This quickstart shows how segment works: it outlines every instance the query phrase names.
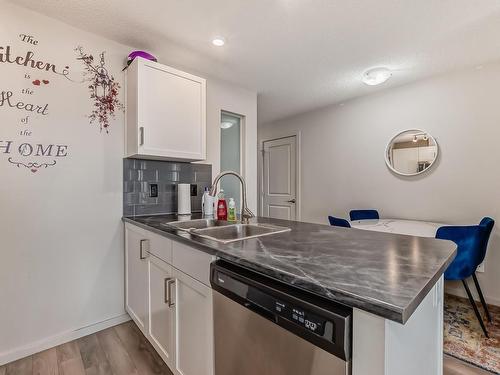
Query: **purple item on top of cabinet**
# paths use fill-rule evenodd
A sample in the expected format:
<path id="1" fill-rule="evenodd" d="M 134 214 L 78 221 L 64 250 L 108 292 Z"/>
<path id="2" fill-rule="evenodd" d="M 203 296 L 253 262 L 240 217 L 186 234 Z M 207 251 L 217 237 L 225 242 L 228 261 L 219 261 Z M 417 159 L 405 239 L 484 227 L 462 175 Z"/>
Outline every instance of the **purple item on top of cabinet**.
<path id="1" fill-rule="evenodd" d="M 137 50 L 130 53 L 127 58 L 127 65 L 130 65 L 135 58 L 139 57 L 152 61 L 157 62 L 157 60 L 154 56 L 147 52 L 139 50 Z"/>

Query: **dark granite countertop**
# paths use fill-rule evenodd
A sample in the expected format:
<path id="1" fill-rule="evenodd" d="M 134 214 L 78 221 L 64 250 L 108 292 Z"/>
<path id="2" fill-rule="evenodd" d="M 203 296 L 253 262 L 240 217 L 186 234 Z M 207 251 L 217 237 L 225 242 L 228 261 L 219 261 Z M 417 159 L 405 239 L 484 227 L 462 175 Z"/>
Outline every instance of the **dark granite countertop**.
<path id="1" fill-rule="evenodd" d="M 294 286 L 349 306 L 355 307 L 397 322 L 405 323 L 440 277 L 456 254 L 456 245 L 449 241 L 376 232 L 291 221 L 263 218 L 253 219 L 257 222 L 289 227 L 292 231 L 248 240 L 224 244 L 190 235 L 186 232 L 177 231 L 161 224 L 177 220 L 175 215 L 125 217 L 123 220 L 159 234 L 185 243 L 229 261 L 236 263 Z"/>

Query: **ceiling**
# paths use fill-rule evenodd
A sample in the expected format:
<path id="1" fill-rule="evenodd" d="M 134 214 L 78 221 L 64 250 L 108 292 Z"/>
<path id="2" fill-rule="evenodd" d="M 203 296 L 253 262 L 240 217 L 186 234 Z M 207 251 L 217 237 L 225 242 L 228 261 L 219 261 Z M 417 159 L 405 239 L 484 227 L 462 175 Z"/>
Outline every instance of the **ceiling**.
<path id="1" fill-rule="evenodd" d="M 161 62 L 197 73 L 202 73 L 238 84 L 259 93 L 259 123 L 265 123 L 313 109 L 448 71 L 500 60 L 500 0 L 494 0 L 256 0 L 114 0 L 12 0 L 12 2 L 122 43 L 153 52 Z M 364 85 L 360 79 L 364 70 L 376 66 L 385 66 L 394 70 L 393 78 L 377 87 Z M 210 40 L 216 36 L 224 36 L 227 45 L 220 48 L 214 47 Z"/>

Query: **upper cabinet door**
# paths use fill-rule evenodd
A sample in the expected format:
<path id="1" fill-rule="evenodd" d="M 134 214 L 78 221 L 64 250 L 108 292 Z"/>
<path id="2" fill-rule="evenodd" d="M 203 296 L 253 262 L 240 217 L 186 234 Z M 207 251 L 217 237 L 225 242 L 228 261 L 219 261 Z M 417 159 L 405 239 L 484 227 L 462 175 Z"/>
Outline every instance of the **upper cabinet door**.
<path id="1" fill-rule="evenodd" d="M 205 79 L 186 73 L 164 65 L 138 58 L 127 68 L 127 127 L 126 156 L 138 156 L 147 158 L 192 161 L 202 160 L 206 159 L 206 83 Z"/>

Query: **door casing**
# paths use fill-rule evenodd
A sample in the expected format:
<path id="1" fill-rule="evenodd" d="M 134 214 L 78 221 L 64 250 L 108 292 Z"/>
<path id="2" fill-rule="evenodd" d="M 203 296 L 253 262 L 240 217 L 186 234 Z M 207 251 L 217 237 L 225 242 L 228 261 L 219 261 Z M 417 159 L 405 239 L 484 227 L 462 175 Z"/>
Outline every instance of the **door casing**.
<path id="1" fill-rule="evenodd" d="M 296 137 L 296 185 L 295 189 L 296 193 L 296 222 L 301 220 L 301 146 L 301 131 L 298 132 L 293 132 L 281 134 L 274 137 L 267 138 L 259 140 L 259 169 L 258 180 L 259 188 L 258 201 L 259 216 L 262 216 L 264 212 L 264 206 L 263 208 L 264 201 L 263 197 L 264 193 L 264 143 L 267 142 L 284 138 L 292 137 Z"/>

